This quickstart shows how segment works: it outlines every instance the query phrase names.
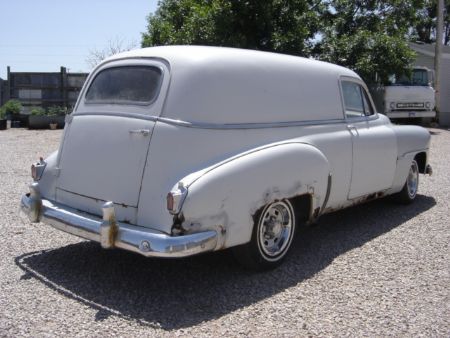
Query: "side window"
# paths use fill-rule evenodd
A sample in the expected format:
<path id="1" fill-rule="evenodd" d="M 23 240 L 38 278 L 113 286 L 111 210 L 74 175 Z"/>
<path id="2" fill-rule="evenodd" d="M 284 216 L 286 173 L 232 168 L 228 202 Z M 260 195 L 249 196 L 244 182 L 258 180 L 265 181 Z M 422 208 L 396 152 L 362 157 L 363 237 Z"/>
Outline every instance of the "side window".
<path id="1" fill-rule="evenodd" d="M 358 84 L 354 82 L 348 81 L 342 81 L 342 89 L 343 93 L 345 110 L 345 114 L 347 118 L 351 118 L 367 116 L 375 114 L 374 112 L 367 94 L 364 88 Z"/>

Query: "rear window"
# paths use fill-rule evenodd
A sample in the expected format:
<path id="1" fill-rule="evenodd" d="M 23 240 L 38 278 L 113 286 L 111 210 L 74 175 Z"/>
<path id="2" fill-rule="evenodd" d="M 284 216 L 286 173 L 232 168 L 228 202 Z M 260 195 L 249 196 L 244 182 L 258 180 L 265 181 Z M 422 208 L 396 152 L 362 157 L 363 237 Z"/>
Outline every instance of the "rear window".
<path id="1" fill-rule="evenodd" d="M 97 74 L 90 86 L 87 92 L 85 99 L 87 103 L 140 104 L 150 104 L 155 100 L 159 92 L 162 80 L 162 72 L 160 68 L 152 66 L 126 66 L 122 67 L 115 67 L 106 69 Z"/>

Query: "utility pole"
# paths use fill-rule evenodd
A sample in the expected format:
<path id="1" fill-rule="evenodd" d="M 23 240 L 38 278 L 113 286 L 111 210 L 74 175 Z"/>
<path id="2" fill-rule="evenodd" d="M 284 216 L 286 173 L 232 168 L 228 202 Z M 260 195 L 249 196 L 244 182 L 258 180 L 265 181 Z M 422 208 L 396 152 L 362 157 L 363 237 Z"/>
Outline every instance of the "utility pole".
<path id="1" fill-rule="evenodd" d="M 436 31 L 435 54 L 435 83 L 436 97 L 435 95 L 436 103 L 436 117 L 437 123 L 439 123 L 440 117 L 440 106 L 441 68 L 442 49 L 443 29 L 443 18 L 444 4 L 444 0 L 437 0 L 437 16 Z"/>

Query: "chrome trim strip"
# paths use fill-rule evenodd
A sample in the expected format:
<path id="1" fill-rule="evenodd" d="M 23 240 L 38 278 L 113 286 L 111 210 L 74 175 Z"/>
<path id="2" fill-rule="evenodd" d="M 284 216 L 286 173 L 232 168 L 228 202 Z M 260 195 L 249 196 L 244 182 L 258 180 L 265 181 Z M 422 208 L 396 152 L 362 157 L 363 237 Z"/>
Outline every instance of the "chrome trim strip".
<path id="1" fill-rule="evenodd" d="M 184 257 L 215 250 L 217 246 L 219 235 L 216 231 L 206 231 L 187 235 L 177 236 L 172 236 L 151 229 L 123 223 L 117 222 L 117 232 L 114 237 L 114 241 L 111 246 L 138 253 L 147 257 L 160 257 L 175 258 Z M 23 195 L 20 207 L 21 211 L 25 213 L 32 222 L 36 222 L 40 221 L 49 225 L 57 229 L 83 238 L 95 241 L 100 243 L 106 239 L 102 237 L 101 227 L 104 222 L 102 219 L 95 216 L 82 213 L 68 207 L 60 205 L 44 199 L 39 199 L 38 204 L 31 196 Z M 35 210 L 40 201 L 41 204 L 38 218 L 35 217 L 36 213 Z M 36 190 L 37 186 L 32 189 Z"/>
<path id="2" fill-rule="evenodd" d="M 136 113 L 122 112 L 77 112 L 72 114 L 73 118 L 72 119 L 78 116 L 104 116 L 121 117 L 125 117 L 134 118 L 138 119 L 151 121 L 155 122 L 159 119 L 157 116 L 151 115 L 145 115 Z"/>
<path id="3" fill-rule="evenodd" d="M 114 116 L 127 117 L 164 123 L 183 127 L 203 129 L 216 129 L 220 130 L 239 129 L 250 129 L 273 128 L 287 127 L 308 126 L 338 124 L 343 124 L 347 122 L 343 119 L 316 120 L 306 121 L 278 122 L 258 123 L 243 123 L 221 124 L 197 122 L 192 122 L 161 117 L 150 115 L 145 115 L 133 113 L 119 112 L 82 112 L 80 113 L 76 113 L 72 116 L 88 116 L 92 115 L 97 116 L 101 115 L 108 116 Z"/>
<path id="4" fill-rule="evenodd" d="M 158 121 L 169 124 L 179 125 L 184 127 L 204 129 L 221 129 L 225 130 L 232 129 L 252 129 L 273 128 L 288 127 L 305 126 L 309 126 L 327 124 L 327 125 L 332 124 L 345 123 L 345 119 L 319 120 L 303 121 L 281 122 L 255 123 L 245 123 L 223 124 L 219 124 L 196 122 L 190 122 L 165 118 L 158 118 Z"/>

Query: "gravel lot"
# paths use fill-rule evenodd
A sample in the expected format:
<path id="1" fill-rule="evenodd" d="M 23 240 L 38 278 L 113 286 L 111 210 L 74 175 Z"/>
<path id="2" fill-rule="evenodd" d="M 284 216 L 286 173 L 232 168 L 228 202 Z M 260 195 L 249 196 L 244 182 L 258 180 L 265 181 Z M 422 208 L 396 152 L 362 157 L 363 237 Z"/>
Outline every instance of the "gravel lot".
<path id="1" fill-rule="evenodd" d="M 432 129 L 431 163 L 435 174 L 431 177 L 421 177 L 420 194 L 413 206 L 398 206 L 387 200 L 380 200 L 323 217 L 318 225 L 305 229 L 295 240 L 293 249 L 282 267 L 267 273 L 248 272 L 236 265 L 228 251 L 181 260 L 147 259 L 127 252 L 101 250 L 97 244 L 77 239 L 46 226 L 26 224 L 18 215 L 18 202 L 21 194 L 27 191 L 30 164 L 41 155 L 47 155 L 57 148 L 62 131 L 30 131 L 22 129 L 0 131 L 0 185 L 2 189 L 0 204 L 0 336 L 7 336 L 219 336 L 441 336 L 450 337 L 450 247 L 449 209 L 450 191 L 450 130 Z"/>

